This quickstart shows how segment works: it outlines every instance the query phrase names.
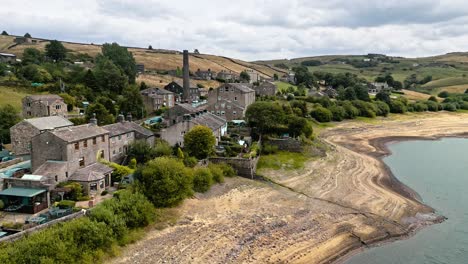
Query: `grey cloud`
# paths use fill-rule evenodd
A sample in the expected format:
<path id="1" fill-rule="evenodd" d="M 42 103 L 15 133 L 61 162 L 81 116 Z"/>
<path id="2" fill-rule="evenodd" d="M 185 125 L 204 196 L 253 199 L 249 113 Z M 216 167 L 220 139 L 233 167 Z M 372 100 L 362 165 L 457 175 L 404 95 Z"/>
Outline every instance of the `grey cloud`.
<path id="1" fill-rule="evenodd" d="M 155 1 L 133 0 L 97 0 L 98 9 L 102 14 L 106 14 L 111 16 L 115 16 L 127 18 L 130 17 L 136 19 L 160 18 L 164 18 L 170 16 L 174 14 L 173 10 L 163 5 L 159 2 Z"/>

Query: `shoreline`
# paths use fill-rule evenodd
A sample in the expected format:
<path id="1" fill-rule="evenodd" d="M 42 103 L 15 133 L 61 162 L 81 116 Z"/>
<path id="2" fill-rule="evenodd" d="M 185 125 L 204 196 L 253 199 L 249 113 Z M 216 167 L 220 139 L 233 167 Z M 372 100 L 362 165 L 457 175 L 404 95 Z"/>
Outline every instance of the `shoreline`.
<path id="1" fill-rule="evenodd" d="M 406 240 L 411 238 L 424 228 L 444 222 L 447 218 L 442 215 L 438 215 L 433 208 L 428 205 L 423 203 L 420 195 L 414 190 L 398 179 L 393 173 L 388 165 L 384 162 L 384 158 L 392 154 L 389 148 L 389 145 L 409 141 L 437 141 L 446 138 L 461 138 L 468 139 L 468 133 L 457 133 L 455 134 L 445 134 L 430 136 L 390 136 L 375 138 L 369 140 L 369 145 L 375 148 L 376 151 L 363 153 L 376 159 L 382 163 L 385 172 L 388 177 L 390 182 L 384 182 L 383 185 L 387 188 L 394 191 L 407 198 L 414 200 L 431 209 L 436 218 L 432 221 L 420 221 L 410 225 L 407 231 L 400 235 L 378 238 L 370 243 L 365 245 L 361 245 L 343 254 L 339 254 L 331 263 L 336 264 L 344 264 L 353 257 L 367 250 L 378 247 L 398 241 Z"/>

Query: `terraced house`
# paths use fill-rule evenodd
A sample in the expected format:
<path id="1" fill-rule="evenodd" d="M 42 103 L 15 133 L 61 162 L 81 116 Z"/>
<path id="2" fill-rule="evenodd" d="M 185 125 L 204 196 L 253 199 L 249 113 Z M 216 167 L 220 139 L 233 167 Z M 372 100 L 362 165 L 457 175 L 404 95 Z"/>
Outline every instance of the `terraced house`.
<path id="1" fill-rule="evenodd" d="M 229 121 L 243 119 L 248 106 L 256 101 L 255 91 L 248 84 L 236 83 L 226 83 L 221 86 L 217 89 L 211 90 L 208 94 L 208 103 L 207 110 L 211 113 L 221 117 Z"/>

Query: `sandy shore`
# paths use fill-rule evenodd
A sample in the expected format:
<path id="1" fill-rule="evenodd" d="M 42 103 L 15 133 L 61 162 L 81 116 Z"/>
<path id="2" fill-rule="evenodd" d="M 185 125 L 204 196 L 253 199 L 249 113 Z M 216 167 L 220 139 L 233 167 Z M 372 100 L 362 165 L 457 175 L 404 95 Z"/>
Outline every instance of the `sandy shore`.
<path id="1" fill-rule="evenodd" d="M 420 203 L 418 195 L 393 177 L 388 167 L 381 161 L 381 157 L 389 154 L 386 144 L 403 140 L 422 139 L 434 139 L 451 136 L 465 136 L 468 131 L 468 114 L 435 113 L 417 115 L 397 116 L 369 123 L 359 122 L 343 122 L 321 132 L 320 138 L 328 143 L 331 149 L 325 158 L 308 162 L 301 171 L 265 170 L 259 173 L 279 184 L 237 178 L 229 179 L 223 184 L 215 186 L 207 193 L 188 200 L 178 209 L 181 217 L 177 224 L 162 231 L 154 230 L 148 232 L 144 239 L 126 248 L 121 256 L 110 261 L 112 263 L 331 263 L 342 262 L 352 254 L 364 248 L 384 242 L 407 237 L 424 226 L 442 221 L 442 217 L 435 215 L 432 208 Z"/>

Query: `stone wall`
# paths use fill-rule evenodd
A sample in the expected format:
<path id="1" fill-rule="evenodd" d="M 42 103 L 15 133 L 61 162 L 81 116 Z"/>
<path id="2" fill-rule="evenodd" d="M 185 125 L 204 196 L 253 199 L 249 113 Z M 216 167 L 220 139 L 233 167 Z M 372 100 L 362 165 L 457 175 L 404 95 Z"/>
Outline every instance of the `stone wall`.
<path id="1" fill-rule="evenodd" d="M 259 158 L 259 157 L 251 159 L 237 158 L 232 158 L 219 157 L 215 158 L 209 158 L 209 162 L 216 164 L 221 163 L 225 163 L 231 165 L 236 171 L 238 176 L 240 176 L 253 179 L 256 174 L 257 165 Z"/>
<path id="2" fill-rule="evenodd" d="M 273 146 L 277 146 L 279 150 L 293 152 L 303 152 L 303 148 L 302 141 L 290 138 L 288 139 L 270 139 L 265 142 L 265 144 L 268 144 Z"/>
<path id="3" fill-rule="evenodd" d="M 35 136 L 41 133 L 39 130 L 28 122 L 23 121 L 10 128 L 10 134 L 13 151 L 16 155 L 27 155 L 31 153 L 31 139 Z"/>
<path id="4" fill-rule="evenodd" d="M 7 242 L 12 242 L 22 238 L 23 237 L 27 235 L 31 234 L 49 227 L 57 223 L 61 222 L 65 222 L 82 217 L 85 215 L 85 211 L 81 211 L 58 219 L 53 220 L 44 224 L 40 225 L 34 227 L 15 234 L 1 238 L 0 243 Z"/>

